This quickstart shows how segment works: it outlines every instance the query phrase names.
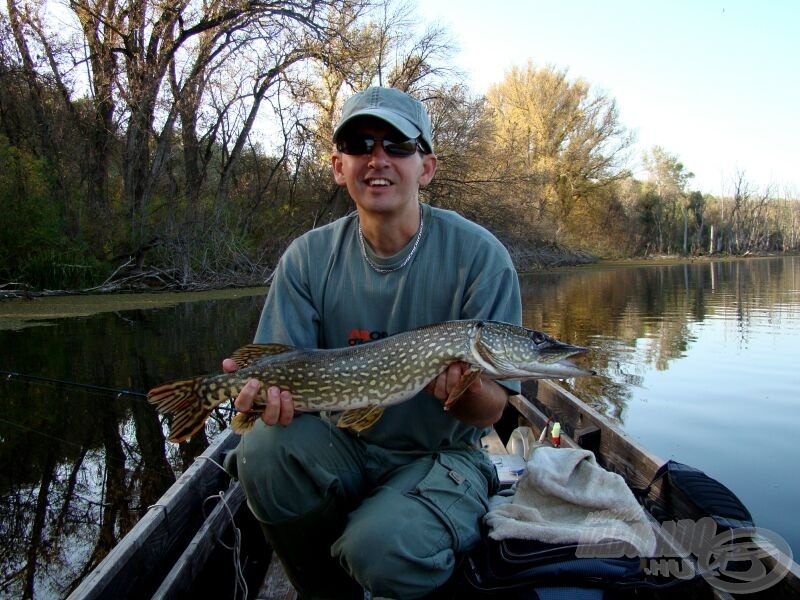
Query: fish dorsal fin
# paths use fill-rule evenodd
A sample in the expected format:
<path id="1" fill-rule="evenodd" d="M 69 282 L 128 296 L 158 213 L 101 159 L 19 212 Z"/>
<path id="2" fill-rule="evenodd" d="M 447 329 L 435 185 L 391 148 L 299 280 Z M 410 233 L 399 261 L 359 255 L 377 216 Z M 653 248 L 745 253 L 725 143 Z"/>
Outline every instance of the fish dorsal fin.
<path id="1" fill-rule="evenodd" d="M 348 410 L 342 413 L 338 418 L 336 423 L 337 427 L 351 429 L 352 431 L 359 432 L 367 429 L 375 424 L 380 418 L 385 410 L 381 407 L 377 406 L 369 406 L 362 408 Z"/>
<path id="2" fill-rule="evenodd" d="M 250 344 L 236 350 L 231 356 L 239 368 L 246 367 L 255 360 L 264 356 L 275 355 L 293 351 L 297 349 L 292 346 L 277 344 Z"/>

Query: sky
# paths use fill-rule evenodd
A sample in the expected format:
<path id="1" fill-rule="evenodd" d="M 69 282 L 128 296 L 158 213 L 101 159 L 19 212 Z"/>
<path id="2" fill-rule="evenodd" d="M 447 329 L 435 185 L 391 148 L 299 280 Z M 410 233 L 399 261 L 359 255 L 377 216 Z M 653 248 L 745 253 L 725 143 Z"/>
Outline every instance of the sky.
<path id="1" fill-rule="evenodd" d="M 639 159 L 644 151 L 657 145 L 678 158 L 693 176 L 688 188 L 718 195 L 731 193 L 736 176 L 741 173 L 753 192 L 771 191 L 773 197 L 800 197 L 800 0 L 458 0 L 418 0 L 417 13 L 422 22 L 437 22 L 448 30 L 458 51 L 453 62 L 465 72 L 468 84 L 477 94 L 500 82 L 512 66 L 525 66 L 529 58 L 536 67 L 552 66 L 584 81 L 616 101 L 621 123 L 637 136 L 630 167 L 641 176 Z"/>

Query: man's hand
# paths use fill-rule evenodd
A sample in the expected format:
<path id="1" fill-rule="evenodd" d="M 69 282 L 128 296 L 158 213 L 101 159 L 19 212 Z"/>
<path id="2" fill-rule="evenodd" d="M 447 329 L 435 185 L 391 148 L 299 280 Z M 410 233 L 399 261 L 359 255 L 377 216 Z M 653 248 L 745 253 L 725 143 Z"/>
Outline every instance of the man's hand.
<path id="1" fill-rule="evenodd" d="M 432 394 L 444 404 L 449 396 L 458 386 L 462 378 L 469 370 L 469 364 L 461 362 L 457 362 L 450 365 L 426 387 L 426 391 Z M 482 378 L 478 378 L 466 389 L 465 394 L 479 394 L 483 386 Z"/>
<path id="2" fill-rule="evenodd" d="M 447 409 L 452 416 L 468 424 L 478 427 L 488 427 L 499 420 L 506 405 L 508 393 L 504 388 L 492 380 L 480 376 L 471 384 L 467 388 L 463 395 L 450 405 Z M 461 379 L 470 369 L 468 363 L 458 362 L 452 364 L 424 388 L 444 404 L 452 391 L 457 388 Z"/>
<path id="3" fill-rule="evenodd" d="M 246 412 L 250 411 L 256 400 L 260 398 L 265 402 L 266 406 L 261 415 L 262 422 L 271 426 L 277 424 L 287 426 L 294 418 L 294 407 L 291 393 L 286 390 L 281 390 L 273 385 L 267 389 L 265 394 L 260 382 L 255 379 L 249 379 L 233 403 L 239 412 Z M 233 359 L 223 359 L 222 368 L 225 373 L 235 372 L 238 367 Z"/>

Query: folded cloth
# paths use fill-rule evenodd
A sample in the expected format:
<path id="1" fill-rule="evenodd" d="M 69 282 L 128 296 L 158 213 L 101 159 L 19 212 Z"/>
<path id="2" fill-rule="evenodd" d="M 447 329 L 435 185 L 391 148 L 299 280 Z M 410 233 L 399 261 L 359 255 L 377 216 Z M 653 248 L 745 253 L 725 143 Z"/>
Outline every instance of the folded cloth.
<path id="1" fill-rule="evenodd" d="M 536 447 L 533 452 L 511 502 L 499 505 L 488 512 L 484 518 L 491 538 L 498 540 L 514 538 L 535 540 L 553 544 L 569 544 L 590 545 L 617 541 L 626 543 L 642 557 L 654 554 L 656 544 L 655 535 L 642 507 L 638 503 L 622 477 L 603 469 L 590 451 L 570 448 Z M 632 556 L 629 549 L 627 555 Z"/>

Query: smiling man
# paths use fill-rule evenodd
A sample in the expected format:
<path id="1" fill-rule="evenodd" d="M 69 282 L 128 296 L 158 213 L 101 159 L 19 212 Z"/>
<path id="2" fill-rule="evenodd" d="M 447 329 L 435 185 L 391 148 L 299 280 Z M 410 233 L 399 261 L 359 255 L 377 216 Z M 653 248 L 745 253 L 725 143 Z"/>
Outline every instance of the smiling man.
<path id="1" fill-rule="evenodd" d="M 486 428 L 498 420 L 514 387 L 479 378 L 449 411 L 443 409 L 444 400 L 460 379 L 465 365 L 453 364 L 414 399 L 388 409 L 374 425 L 358 433 L 335 426 L 325 415 L 295 414 L 291 390 L 259 389 L 258 381 L 251 381 L 236 400 L 237 410 L 249 410 L 258 394 L 267 397 L 261 420 L 225 462 L 229 470 L 242 481 L 250 507 L 302 598 L 361 598 L 364 588 L 377 597 L 422 598 L 449 581 L 459 554 L 471 548 L 479 540 L 479 525 L 497 481 L 493 466 L 479 445 Z M 420 203 L 419 190 L 432 181 L 437 169 L 429 117 L 422 103 L 399 90 L 374 86 L 349 98 L 334 133 L 333 174 L 337 183 L 346 188 L 357 209 L 352 214 L 296 238 L 278 263 L 254 341 L 282 343 L 305 348 L 331 348 L 366 342 L 431 323 L 455 319 L 481 318 L 520 323 L 521 308 L 517 275 L 506 250 L 488 231 L 454 213 Z M 229 371 L 236 367 L 227 359 L 222 367 Z"/>

